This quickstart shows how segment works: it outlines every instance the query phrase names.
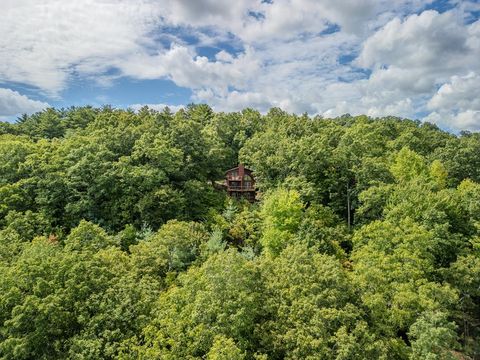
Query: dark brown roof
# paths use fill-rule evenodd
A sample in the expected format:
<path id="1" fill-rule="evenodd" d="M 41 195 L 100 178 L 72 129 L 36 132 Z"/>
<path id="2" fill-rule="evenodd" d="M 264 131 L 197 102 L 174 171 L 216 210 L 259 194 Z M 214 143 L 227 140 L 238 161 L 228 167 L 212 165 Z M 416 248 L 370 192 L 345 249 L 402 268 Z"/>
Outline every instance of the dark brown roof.
<path id="1" fill-rule="evenodd" d="M 230 169 L 226 170 L 226 173 L 240 168 L 241 167 L 240 165 L 235 167 L 234 167 Z M 244 170 L 249 172 L 253 172 L 252 170 L 245 167 L 244 166 Z"/>

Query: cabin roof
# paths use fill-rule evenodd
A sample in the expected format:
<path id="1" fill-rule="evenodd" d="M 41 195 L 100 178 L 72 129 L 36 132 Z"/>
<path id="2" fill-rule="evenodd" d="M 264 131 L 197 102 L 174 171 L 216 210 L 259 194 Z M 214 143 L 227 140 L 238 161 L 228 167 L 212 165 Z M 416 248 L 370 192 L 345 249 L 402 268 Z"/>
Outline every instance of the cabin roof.
<path id="1" fill-rule="evenodd" d="M 229 169 L 225 171 L 227 173 L 232 171 L 235 170 L 239 169 L 241 167 L 240 165 Z M 252 173 L 253 172 L 252 170 L 245 167 L 243 167 L 244 169 L 244 171 Z"/>
<path id="2" fill-rule="evenodd" d="M 235 170 L 239 168 L 239 166 L 231 168 L 227 170 L 225 171 L 228 172 Z"/>

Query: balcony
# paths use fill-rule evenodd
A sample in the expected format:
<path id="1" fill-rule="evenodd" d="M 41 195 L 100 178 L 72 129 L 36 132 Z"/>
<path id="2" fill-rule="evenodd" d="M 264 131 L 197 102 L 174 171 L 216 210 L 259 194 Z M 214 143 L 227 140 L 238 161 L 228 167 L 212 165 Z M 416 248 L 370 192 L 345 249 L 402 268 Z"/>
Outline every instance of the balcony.
<path id="1" fill-rule="evenodd" d="M 227 187 L 229 191 L 253 191 L 255 190 L 254 187 L 250 186 L 238 186 L 232 185 Z"/>

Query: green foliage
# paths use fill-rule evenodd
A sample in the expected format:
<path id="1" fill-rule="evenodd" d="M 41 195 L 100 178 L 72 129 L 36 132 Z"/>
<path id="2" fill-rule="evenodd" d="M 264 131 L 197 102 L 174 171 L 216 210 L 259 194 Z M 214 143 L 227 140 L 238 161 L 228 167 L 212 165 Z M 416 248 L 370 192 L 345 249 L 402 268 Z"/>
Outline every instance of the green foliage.
<path id="1" fill-rule="evenodd" d="M 129 251 L 130 246 L 133 245 L 137 244 L 137 243 L 139 239 L 139 235 L 136 230 L 135 227 L 130 224 L 128 224 L 122 231 L 117 234 L 117 237 L 119 240 L 120 247 L 125 251 Z"/>
<path id="2" fill-rule="evenodd" d="M 415 179 L 421 179 L 422 177 L 426 177 L 428 173 L 428 169 L 422 156 L 412 151 L 407 148 L 402 148 L 395 157 L 395 159 L 390 169 L 391 172 L 395 178 L 398 183 L 403 183 L 411 181 Z"/>
<path id="3" fill-rule="evenodd" d="M 471 242 L 471 251 L 467 251 L 454 262 L 448 270 L 447 277 L 450 283 L 457 288 L 460 294 L 460 300 L 453 314 L 464 346 L 468 353 L 474 355 L 480 353 L 480 344 L 477 339 L 480 335 L 480 330 L 478 326 L 480 320 L 480 238 L 476 237 Z"/>
<path id="4" fill-rule="evenodd" d="M 267 298 L 266 308 L 270 315 L 262 327 L 263 340 L 273 352 L 273 358 L 301 359 L 334 359 L 338 358 L 347 359 L 363 354 L 367 358 L 378 358 L 383 352 L 381 348 L 376 346 L 374 336 L 369 334 L 365 324 L 360 322 L 361 310 L 351 301 L 355 298 L 352 286 L 337 259 L 327 255 L 319 254 L 303 245 L 290 245 L 279 256 L 264 263 L 265 283 Z M 360 343 L 359 347 L 353 344 Z"/>
<path id="5" fill-rule="evenodd" d="M 434 281 L 434 255 L 431 250 L 436 240 L 433 234 L 410 219 L 406 219 L 398 224 L 385 221 L 377 221 L 363 227 L 353 236 L 354 249 L 351 257 L 354 263 L 353 279 L 359 288 L 362 301 L 370 311 L 375 325 L 382 332 L 391 336 L 398 332 L 406 332 L 414 322 L 420 312 L 428 311 L 437 311 L 449 309 L 459 299 L 456 291 L 448 285 L 438 283 Z"/>
<path id="6" fill-rule="evenodd" d="M 339 258 L 345 258 L 345 250 L 349 250 L 351 246 L 346 226 L 341 223 L 337 215 L 330 209 L 321 205 L 311 205 L 305 212 L 296 237 L 298 242 L 304 242 L 310 246 L 316 248 L 318 252 L 331 255 L 335 255 Z"/>
<path id="7" fill-rule="evenodd" d="M 449 138 L 445 145 L 436 148 L 431 157 L 440 160 L 446 168 L 449 175 L 448 181 L 451 186 L 455 186 L 464 179 L 470 179 L 476 182 L 480 182 L 480 134 L 476 133 L 465 133 L 458 137 L 453 137 Z"/>
<path id="8" fill-rule="evenodd" d="M 163 358 L 167 359 L 182 358 L 199 358 L 206 355 L 213 356 L 222 356 L 218 352 L 218 341 L 222 341 L 219 336 L 227 337 L 235 342 L 235 346 L 230 342 L 228 351 L 238 356 L 243 352 L 252 348 L 253 332 L 256 320 L 259 315 L 261 303 L 259 287 L 260 281 L 258 272 L 253 264 L 240 255 L 232 250 L 213 255 L 200 267 L 191 268 L 179 277 L 177 286 L 172 287 L 160 296 L 156 312 L 151 324 L 145 328 L 141 344 L 131 349 L 142 358 Z"/>
<path id="9" fill-rule="evenodd" d="M 0 135 L 0 186 L 10 183 L 18 181 L 28 175 L 22 167 L 22 163 L 26 160 L 27 156 L 34 152 L 35 146 L 30 139 L 25 137 L 6 135 Z"/>
<path id="10" fill-rule="evenodd" d="M 0 281 L 1 296 L 0 301 L 1 308 L 0 355 L 6 359 L 99 358 L 110 358 L 116 353 L 119 343 L 126 337 L 134 335 L 145 321 L 145 316 L 149 311 L 149 304 L 153 299 L 149 297 L 152 291 L 147 283 L 135 281 L 130 277 L 131 269 L 128 259 L 121 251 L 112 248 L 96 252 L 73 252 L 62 249 L 58 244 L 39 238 L 27 247 L 14 263 L 4 273 Z"/>
<path id="11" fill-rule="evenodd" d="M 429 360 L 444 359 L 458 359 L 452 350 L 457 346 L 455 329 L 457 328 L 453 322 L 449 322 L 446 315 L 438 312 L 434 313 L 429 312 L 421 316 L 412 326 L 409 334 L 414 340 L 412 343 L 412 359 L 425 359 Z"/>
<path id="12" fill-rule="evenodd" d="M 65 240 L 65 249 L 70 252 L 79 251 L 91 251 L 95 252 L 110 246 L 118 245 L 116 240 L 109 236 L 107 234 L 102 228 L 97 225 L 82 220 L 79 225 L 74 229 L 71 232 Z"/>
<path id="13" fill-rule="evenodd" d="M 301 202 L 299 193 L 295 191 L 291 191 L 280 188 L 266 195 L 261 211 L 261 216 L 263 219 L 263 233 L 260 241 L 265 250 L 272 255 L 277 255 L 292 241 L 294 233 L 298 230 L 302 218 L 304 205 Z"/>
<path id="14" fill-rule="evenodd" d="M 25 247 L 28 246 L 28 243 L 22 239 L 20 235 L 15 231 L 9 228 L 0 231 L 0 267 L 3 265 L 9 265 L 16 260 L 16 259 L 22 252 Z"/>
<path id="15" fill-rule="evenodd" d="M 213 344 L 207 355 L 206 360 L 241 360 L 245 359 L 245 355 L 241 351 L 235 344 L 233 340 L 224 336 L 216 336 L 214 340 Z"/>
<path id="16" fill-rule="evenodd" d="M 5 220 L 6 228 L 11 229 L 15 231 L 26 241 L 30 240 L 37 236 L 43 235 L 47 235 L 53 230 L 50 225 L 50 222 L 43 213 L 35 213 L 29 210 L 22 213 L 12 210 L 6 215 Z"/>
<path id="17" fill-rule="evenodd" d="M 29 136 L 2 135 L 0 156 L 4 156 L 3 169 L 0 179 L 0 216 L 13 210 L 22 212 L 34 208 L 48 216 L 54 224 L 69 229 L 74 227 L 83 219 L 94 222 L 110 230 L 119 231 L 129 223 L 138 228 L 145 223 L 156 229 L 170 219 L 201 220 L 211 207 L 215 207 L 223 202 L 223 194 L 213 190 L 208 181 L 216 180 L 227 166 L 224 161 L 226 149 L 215 131 L 207 131 L 207 127 L 213 121 L 211 108 L 191 105 L 186 111 L 174 115 L 167 112 L 160 113 L 148 110 L 138 113 L 110 109 L 75 108 L 65 111 L 50 110 L 25 118 L 17 124 L 20 132 Z"/>
<path id="18" fill-rule="evenodd" d="M 476 359 L 480 357 L 480 135 L 475 133 L 449 134 L 431 124 L 391 117 L 374 119 L 347 115 L 334 119 L 293 115 L 274 107 L 265 116 L 250 108 L 236 113 L 216 113 L 207 105 L 191 105 L 175 113 L 142 108 L 137 112 L 109 107 L 52 109 L 20 117 L 14 125 L 0 122 L 0 359 Z M 242 162 L 253 171 L 259 191 L 256 204 L 228 198 L 220 185 L 226 170 Z"/>
<path id="19" fill-rule="evenodd" d="M 223 239 L 223 233 L 221 229 L 219 228 L 215 228 L 210 235 L 210 236 L 208 240 L 203 246 L 202 251 L 202 255 L 207 258 L 212 254 L 217 253 L 223 251 L 226 247 L 226 243 Z"/>
<path id="20" fill-rule="evenodd" d="M 204 229 L 200 224 L 183 222 L 172 220 L 166 224 L 154 235 L 130 247 L 131 258 L 139 272 L 144 276 L 148 275 L 159 280 L 164 278 L 169 273 L 175 273 L 183 271 L 195 261 L 200 252 L 201 245 L 208 240 L 208 235 Z"/>

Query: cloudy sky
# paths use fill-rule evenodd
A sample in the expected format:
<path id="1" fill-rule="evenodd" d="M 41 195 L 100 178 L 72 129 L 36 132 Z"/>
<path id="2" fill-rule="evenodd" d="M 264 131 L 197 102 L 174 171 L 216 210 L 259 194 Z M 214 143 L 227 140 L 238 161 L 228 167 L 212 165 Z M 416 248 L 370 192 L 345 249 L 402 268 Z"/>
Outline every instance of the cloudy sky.
<path id="1" fill-rule="evenodd" d="M 217 111 L 232 111 L 251 106 L 263 111 L 275 106 L 294 113 L 320 114 L 331 117 L 347 113 L 374 116 L 393 115 L 435 122 L 447 130 L 480 130 L 480 1 L 376 0 L 109 0 L 0 0 L 0 119 L 14 120 L 18 114 L 35 112 L 49 106 L 63 107 L 87 104 L 138 108 L 142 103 L 159 108 L 167 104 L 173 108 L 193 102 L 210 104 Z"/>

